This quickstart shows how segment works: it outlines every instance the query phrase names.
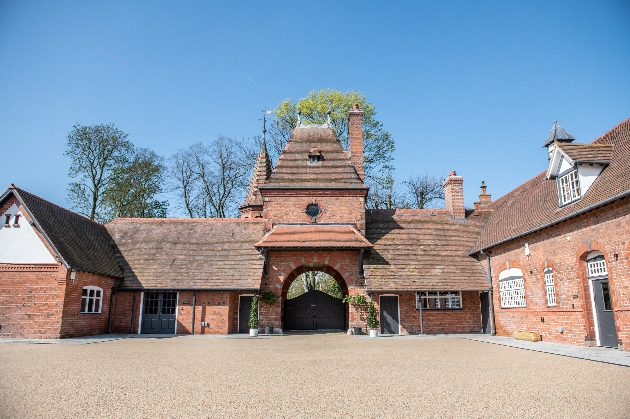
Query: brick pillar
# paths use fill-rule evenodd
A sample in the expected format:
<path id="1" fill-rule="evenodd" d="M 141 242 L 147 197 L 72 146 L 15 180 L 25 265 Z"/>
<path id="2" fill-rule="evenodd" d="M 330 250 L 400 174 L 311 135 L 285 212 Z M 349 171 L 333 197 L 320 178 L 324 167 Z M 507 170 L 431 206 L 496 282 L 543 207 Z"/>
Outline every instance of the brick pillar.
<path id="1" fill-rule="evenodd" d="M 358 104 L 354 104 L 352 109 L 349 113 L 349 120 L 348 124 L 349 130 L 349 141 L 350 145 L 351 159 L 358 174 L 361 180 L 364 181 L 364 169 L 363 142 L 362 125 L 363 111 L 359 109 Z"/>
<path id="2" fill-rule="evenodd" d="M 449 210 L 455 219 L 464 220 L 465 218 L 464 198 L 463 189 L 463 177 L 457 176 L 455 171 L 452 171 L 443 184 L 446 208 Z"/>

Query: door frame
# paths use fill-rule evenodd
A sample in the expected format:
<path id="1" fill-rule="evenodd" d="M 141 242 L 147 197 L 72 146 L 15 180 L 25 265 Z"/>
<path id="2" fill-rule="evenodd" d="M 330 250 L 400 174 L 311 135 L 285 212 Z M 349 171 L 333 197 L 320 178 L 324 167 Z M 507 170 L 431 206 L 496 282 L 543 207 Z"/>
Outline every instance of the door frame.
<path id="1" fill-rule="evenodd" d="M 399 328 L 398 334 L 401 334 L 401 330 L 402 328 L 401 324 L 400 307 L 400 298 L 398 294 L 380 294 L 379 297 L 379 316 L 380 318 L 380 313 L 382 309 L 381 302 L 381 297 L 385 296 L 386 297 L 396 297 L 397 299 L 398 320 Z"/>
<path id="2" fill-rule="evenodd" d="M 594 293 L 593 283 L 596 281 L 605 280 L 608 282 L 609 289 L 611 293 L 611 298 L 612 300 L 612 293 L 610 289 L 610 281 L 608 275 L 605 276 L 588 278 L 590 295 L 593 315 L 596 341 L 597 346 L 600 347 L 602 346 L 600 338 L 599 322 L 599 318 L 597 312 L 596 303 Z M 611 301 L 611 311 L 613 318 L 613 322 L 617 336 L 618 337 L 616 326 L 615 315 L 615 311 Z"/>
<path id="3" fill-rule="evenodd" d="M 239 332 L 240 320 L 240 315 L 241 297 L 246 297 L 250 296 L 253 297 L 257 295 L 255 294 L 251 293 L 253 294 L 239 294 L 238 297 L 237 319 L 237 334 L 241 332 Z M 260 305 L 258 307 L 258 314 L 260 318 L 260 314 L 259 311 Z"/>
<path id="4" fill-rule="evenodd" d="M 178 306 L 179 302 L 179 292 L 176 292 L 176 296 L 175 313 L 175 317 L 174 322 L 175 320 L 174 331 L 174 335 L 177 335 L 178 323 L 178 319 L 177 321 L 178 316 L 178 312 L 179 310 Z M 193 310 L 195 309 L 193 306 Z"/>
<path id="5" fill-rule="evenodd" d="M 140 297 L 140 312 L 138 325 L 138 330 L 137 334 L 139 335 L 141 334 L 142 326 L 143 307 L 144 299 L 144 291 L 142 291 Z"/>

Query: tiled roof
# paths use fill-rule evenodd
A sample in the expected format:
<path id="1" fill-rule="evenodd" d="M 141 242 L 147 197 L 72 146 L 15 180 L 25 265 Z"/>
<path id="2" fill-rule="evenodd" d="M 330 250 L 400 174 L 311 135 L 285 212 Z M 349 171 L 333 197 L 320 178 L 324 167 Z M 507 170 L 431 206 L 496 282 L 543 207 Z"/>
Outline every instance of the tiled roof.
<path id="1" fill-rule="evenodd" d="M 366 210 L 367 223 L 366 227 L 367 239 L 375 246 L 368 253 L 364 264 L 367 290 L 407 290 L 411 291 L 430 290 L 485 290 L 490 288 L 481 263 L 468 255 L 481 227 L 488 216 L 488 211 L 468 212 L 466 222 L 455 221 L 447 210 L 439 209 L 413 209 L 379 210 Z"/>
<path id="2" fill-rule="evenodd" d="M 593 144 L 600 145 L 606 144 L 614 146 L 610 164 L 606 166 L 598 177 L 581 199 L 560 209 L 556 180 L 545 180 L 545 173 L 541 173 L 494 202 L 489 206 L 493 211 L 474 246 L 474 250 L 484 249 L 539 229 L 587 210 L 613 198 L 630 192 L 630 118 L 597 139 Z M 566 148 L 567 144 L 561 144 L 562 150 Z"/>
<path id="3" fill-rule="evenodd" d="M 612 160 L 614 146 L 611 144 L 581 144 L 557 143 L 557 147 L 563 151 L 569 158 L 575 162 L 594 163 L 608 163 Z"/>
<path id="4" fill-rule="evenodd" d="M 368 248 L 372 246 L 358 231 L 351 226 L 345 225 L 301 224 L 303 225 L 280 225 L 276 226 L 256 244 L 257 247 L 272 248 Z"/>
<path id="5" fill-rule="evenodd" d="M 365 189 L 366 187 L 359 177 L 351 161 L 350 152 L 344 150 L 333 129 L 314 126 L 303 125 L 295 129 L 266 184 L 260 189 L 281 188 L 302 188 L 306 189 L 317 188 Z M 314 164 L 310 164 L 309 153 L 314 146 L 318 149 L 322 159 Z"/>
<path id="6" fill-rule="evenodd" d="M 36 224 L 47 238 L 52 246 L 68 268 L 76 270 L 118 278 L 122 278 L 122 272 L 115 255 L 113 242 L 104 226 L 23 190 L 16 187 L 7 191 L 3 196 L 7 197 L 12 190 L 34 219 Z"/>
<path id="7" fill-rule="evenodd" d="M 557 121 L 554 121 L 554 124 L 543 146 L 546 147 L 552 143 L 557 140 L 564 142 L 569 142 L 574 140 L 575 138 L 561 127 L 561 126 L 557 124 Z"/>
<path id="8" fill-rule="evenodd" d="M 249 219 L 118 219 L 106 225 L 107 229 L 116 242 L 124 269 L 124 278 L 121 288 L 145 288 L 250 289 L 259 289 L 264 260 L 254 246 L 262 235 L 262 222 Z"/>
<path id="9" fill-rule="evenodd" d="M 240 208 L 252 205 L 263 205 L 262 197 L 259 188 L 261 186 L 267 181 L 271 173 L 271 164 L 264 139 L 256 161 L 246 197 Z"/>

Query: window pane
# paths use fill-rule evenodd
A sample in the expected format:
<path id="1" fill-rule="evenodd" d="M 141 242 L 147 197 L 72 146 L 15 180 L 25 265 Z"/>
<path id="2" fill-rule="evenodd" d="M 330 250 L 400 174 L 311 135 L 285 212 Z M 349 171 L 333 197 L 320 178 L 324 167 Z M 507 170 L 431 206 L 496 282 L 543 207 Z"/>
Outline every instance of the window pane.
<path id="1" fill-rule="evenodd" d="M 88 297 L 83 297 L 81 300 L 81 307 L 80 311 L 81 313 L 85 313 L 86 312 L 87 298 Z M 84 294 L 85 292 L 87 290 L 84 290 Z"/>
<path id="2" fill-rule="evenodd" d="M 82 296 L 87 296 L 88 294 L 88 290 L 84 288 L 82 291 Z"/>
<path id="3" fill-rule="evenodd" d="M 90 297 L 94 297 L 95 291 L 94 289 L 90 289 L 89 291 L 89 295 Z"/>
<path id="4" fill-rule="evenodd" d="M 87 312 L 90 313 L 94 312 L 93 311 L 93 306 L 94 300 L 92 298 L 88 298 Z"/>
<path id="5" fill-rule="evenodd" d="M 612 309 L 611 299 L 610 295 L 609 284 L 608 282 L 601 282 L 604 305 L 604 310 L 609 311 L 613 310 Z"/>
<path id="6" fill-rule="evenodd" d="M 96 290 L 96 297 L 99 298 L 101 297 L 101 292 L 100 290 Z"/>

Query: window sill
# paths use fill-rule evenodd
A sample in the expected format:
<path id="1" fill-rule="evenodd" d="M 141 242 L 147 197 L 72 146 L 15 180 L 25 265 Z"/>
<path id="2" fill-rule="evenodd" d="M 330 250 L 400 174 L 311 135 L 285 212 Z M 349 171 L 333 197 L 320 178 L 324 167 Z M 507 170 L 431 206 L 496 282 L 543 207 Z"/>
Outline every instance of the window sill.
<path id="1" fill-rule="evenodd" d="M 80 314 L 89 314 L 87 315 L 96 314 L 102 314 L 102 312 L 95 312 L 91 313 L 87 312 L 80 312 Z"/>

